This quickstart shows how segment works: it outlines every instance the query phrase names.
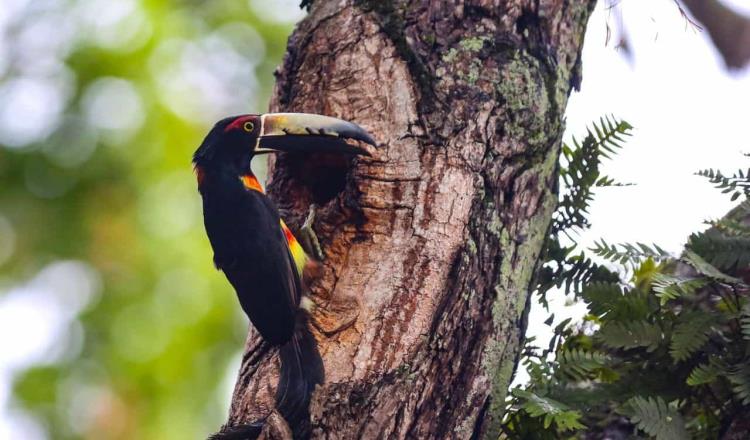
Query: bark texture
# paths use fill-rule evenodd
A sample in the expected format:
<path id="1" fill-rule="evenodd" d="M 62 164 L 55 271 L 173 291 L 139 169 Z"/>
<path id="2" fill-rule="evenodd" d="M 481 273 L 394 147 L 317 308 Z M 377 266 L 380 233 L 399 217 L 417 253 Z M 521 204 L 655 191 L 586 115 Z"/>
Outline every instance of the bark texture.
<path id="1" fill-rule="evenodd" d="M 271 110 L 320 113 L 355 121 L 369 130 L 382 145 L 371 150 L 372 158 L 348 159 L 284 155 L 271 164 L 268 191 L 290 225 L 300 226 L 310 202 L 319 206 L 315 227 L 326 256 L 319 276 L 311 284 L 314 330 L 325 365 L 326 383 L 315 391 L 311 407 L 314 438 L 497 438 L 505 395 L 518 357 L 530 287 L 556 198 L 557 164 L 567 96 L 580 80 L 580 55 L 586 23 L 596 0 L 478 0 L 474 1 L 316 0 L 289 40 L 288 53 L 279 72 Z M 229 425 L 252 421 L 271 412 L 278 362 L 251 329 L 233 400 Z"/>

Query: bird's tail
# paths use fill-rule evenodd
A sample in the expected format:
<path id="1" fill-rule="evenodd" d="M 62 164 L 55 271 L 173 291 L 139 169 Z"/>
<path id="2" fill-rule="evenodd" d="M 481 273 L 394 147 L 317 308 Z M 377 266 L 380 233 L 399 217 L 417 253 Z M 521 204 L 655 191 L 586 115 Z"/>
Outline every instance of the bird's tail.
<path id="1" fill-rule="evenodd" d="M 324 370 L 322 360 L 317 347 L 317 343 L 308 325 L 309 318 L 307 312 L 304 308 L 300 308 L 297 314 L 295 331 L 292 338 L 279 348 L 280 368 L 280 374 L 275 401 L 276 410 L 285 420 L 292 432 L 295 440 L 309 438 L 311 432 L 309 406 L 312 394 L 316 385 L 324 383 Z M 224 427 L 222 431 L 211 436 L 208 440 L 256 439 L 262 431 L 265 419 L 248 424 Z"/>
<path id="2" fill-rule="evenodd" d="M 253 422 L 253 423 L 227 427 L 223 428 L 220 432 L 210 435 L 207 440 L 244 440 L 257 439 L 262 432 L 264 421 Z"/>
<path id="3" fill-rule="evenodd" d="M 293 433 L 295 439 L 309 438 L 310 433 L 310 419 L 309 406 L 312 394 L 316 386 L 323 383 L 324 375 L 322 360 L 317 347 L 317 343 L 308 325 L 308 312 L 300 307 L 297 316 L 295 332 L 291 340 L 281 347 L 279 351 L 280 363 L 280 377 L 276 395 L 276 409 L 286 421 Z"/>

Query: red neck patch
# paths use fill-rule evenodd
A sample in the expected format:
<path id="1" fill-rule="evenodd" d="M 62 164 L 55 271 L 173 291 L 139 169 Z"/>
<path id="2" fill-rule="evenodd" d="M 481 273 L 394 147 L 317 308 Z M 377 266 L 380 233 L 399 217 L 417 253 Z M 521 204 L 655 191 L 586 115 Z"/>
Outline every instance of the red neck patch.
<path id="1" fill-rule="evenodd" d="M 205 172 L 202 167 L 201 168 L 198 164 L 194 165 L 194 171 L 196 175 L 197 180 L 199 187 L 203 182 L 205 178 Z"/>
<path id="2" fill-rule="evenodd" d="M 241 176 L 242 182 L 246 189 L 251 190 L 257 191 L 263 193 L 263 189 L 261 185 L 255 176 L 251 173 Z"/>

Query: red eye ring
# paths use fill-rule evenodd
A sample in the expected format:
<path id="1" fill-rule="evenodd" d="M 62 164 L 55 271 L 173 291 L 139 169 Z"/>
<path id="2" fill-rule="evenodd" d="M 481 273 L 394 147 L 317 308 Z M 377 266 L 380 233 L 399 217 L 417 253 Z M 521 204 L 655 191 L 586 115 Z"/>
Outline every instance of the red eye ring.
<path id="1" fill-rule="evenodd" d="M 251 132 L 254 128 L 254 124 L 251 122 L 252 116 L 242 116 L 235 119 L 229 124 L 225 127 L 224 132 L 229 132 L 234 130 L 238 130 L 242 128 L 244 131 Z"/>

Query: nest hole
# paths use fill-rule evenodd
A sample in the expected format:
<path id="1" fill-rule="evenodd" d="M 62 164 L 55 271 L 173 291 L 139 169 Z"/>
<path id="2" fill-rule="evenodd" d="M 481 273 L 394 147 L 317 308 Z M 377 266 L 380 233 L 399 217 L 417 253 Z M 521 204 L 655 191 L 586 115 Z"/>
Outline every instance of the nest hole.
<path id="1" fill-rule="evenodd" d="M 308 205 L 314 203 L 319 206 L 324 205 L 335 198 L 345 190 L 347 176 L 352 164 L 352 158 L 334 154 L 287 154 L 278 164 L 283 170 L 285 185 L 284 192 L 297 201 Z"/>

